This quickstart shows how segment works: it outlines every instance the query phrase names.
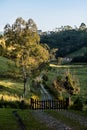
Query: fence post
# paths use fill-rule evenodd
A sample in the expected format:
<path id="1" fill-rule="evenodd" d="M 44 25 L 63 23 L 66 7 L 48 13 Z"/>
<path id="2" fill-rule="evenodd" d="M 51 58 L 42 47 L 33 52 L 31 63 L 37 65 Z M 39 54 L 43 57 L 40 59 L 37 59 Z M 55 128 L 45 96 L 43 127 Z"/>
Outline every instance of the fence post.
<path id="1" fill-rule="evenodd" d="M 31 109 L 60 109 L 58 110 L 64 109 L 68 109 L 69 105 L 69 98 L 65 98 L 67 99 L 60 101 L 62 100 L 44 100 L 40 101 L 32 98 L 31 97 L 30 102 Z"/>
<path id="2" fill-rule="evenodd" d="M 31 98 L 30 101 L 31 109 L 34 109 L 34 99 Z"/>
<path id="3" fill-rule="evenodd" d="M 66 109 L 68 109 L 69 103 L 69 98 L 66 98 Z"/>

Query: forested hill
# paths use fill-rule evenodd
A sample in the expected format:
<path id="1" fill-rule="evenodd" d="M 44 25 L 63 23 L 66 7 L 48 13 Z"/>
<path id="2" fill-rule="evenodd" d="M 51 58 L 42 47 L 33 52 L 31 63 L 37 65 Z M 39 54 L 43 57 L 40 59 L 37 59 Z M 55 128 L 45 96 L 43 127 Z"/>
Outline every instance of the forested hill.
<path id="1" fill-rule="evenodd" d="M 67 28 L 62 27 L 64 28 L 62 29 L 61 30 L 56 32 L 52 32 L 48 35 L 41 35 L 41 43 L 44 43 L 49 44 L 47 45 L 51 48 L 58 48 L 57 55 L 57 56 L 61 56 L 64 57 L 70 54 L 71 53 L 72 53 L 83 48 L 83 47 L 87 48 L 87 28 L 85 24 L 83 23 L 82 23 L 79 28 L 74 28 L 73 30 L 73 28 L 69 26 L 64 26 Z M 85 55 L 85 54 L 83 51 L 84 55 Z"/>

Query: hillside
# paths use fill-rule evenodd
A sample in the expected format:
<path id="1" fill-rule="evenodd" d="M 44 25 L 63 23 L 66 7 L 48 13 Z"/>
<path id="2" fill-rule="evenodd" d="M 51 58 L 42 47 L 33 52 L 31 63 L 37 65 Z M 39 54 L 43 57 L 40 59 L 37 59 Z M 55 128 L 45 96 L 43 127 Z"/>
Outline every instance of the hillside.
<path id="1" fill-rule="evenodd" d="M 11 60 L 4 57 L 0 56 L 0 75 L 1 79 L 3 77 L 9 77 L 7 78 L 11 77 L 12 78 L 13 77 L 14 78 L 16 74 L 17 72 L 18 74 L 18 70 L 17 67 L 16 67 L 14 62 Z"/>
<path id="2" fill-rule="evenodd" d="M 23 82 L 22 84 L 20 80 L 17 81 L 16 76 L 17 71 L 18 71 L 16 67 L 15 68 L 15 63 L 12 61 L 4 57 L 0 57 L 0 99 L 3 95 L 5 99 L 8 100 L 13 99 L 14 100 L 18 99 L 18 95 L 19 97 L 23 92 Z"/>
<path id="3" fill-rule="evenodd" d="M 58 48 L 58 50 L 56 54 L 57 57 L 62 57 L 60 56 L 64 57 L 72 53 L 76 52 L 79 53 L 76 55 L 78 55 L 82 53 L 83 53 L 83 55 L 87 52 L 83 50 L 86 48 L 87 48 L 87 29 L 82 30 L 80 29 L 77 30 L 73 29 L 71 30 L 64 30 L 57 32 L 53 32 L 48 35 L 41 35 L 41 43 L 46 43 L 51 49 L 54 48 Z M 83 51 L 80 53 L 79 52 L 81 51 L 79 50 Z"/>
<path id="4" fill-rule="evenodd" d="M 19 98 L 23 96 L 24 84 L 24 82 L 22 74 L 20 74 L 19 70 L 20 69 L 16 67 L 14 61 L 10 60 L 9 59 L 4 57 L 0 57 L 0 100 L 2 97 L 2 95 L 4 99 L 9 100 L 19 100 Z M 27 79 L 26 88 L 26 94 L 25 98 L 27 99 L 27 98 L 29 99 L 30 97 L 37 98 L 41 96 L 40 90 L 39 86 L 38 88 L 36 84 L 36 87 L 33 83 L 32 85 L 32 77 L 30 77 Z"/>
<path id="5" fill-rule="evenodd" d="M 83 55 L 87 53 L 87 47 L 82 47 L 82 48 L 78 50 L 73 52 L 74 53 L 70 53 L 69 55 L 66 56 L 73 58 L 79 56 L 85 56 Z"/>

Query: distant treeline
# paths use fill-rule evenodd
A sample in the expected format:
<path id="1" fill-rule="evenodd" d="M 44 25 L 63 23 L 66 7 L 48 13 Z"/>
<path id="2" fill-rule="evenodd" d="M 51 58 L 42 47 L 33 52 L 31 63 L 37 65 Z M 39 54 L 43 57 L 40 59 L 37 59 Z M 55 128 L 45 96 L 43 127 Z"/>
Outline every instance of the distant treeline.
<path id="1" fill-rule="evenodd" d="M 53 32 L 51 32 L 51 33 L 47 35 L 47 34 L 45 35 L 41 35 L 41 43 L 46 43 L 51 49 L 54 48 L 58 48 L 58 50 L 56 54 L 57 57 L 65 57 L 71 53 L 75 52 L 75 51 L 79 50 L 83 47 L 87 47 L 87 28 L 85 24 L 83 23 L 82 22 L 79 28 L 72 28 L 71 26 L 67 26 L 61 27 L 61 29 L 57 31 Z M 87 56 L 85 53 L 84 56 L 81 58 L 85 61 L 87 57 Z M 79 59 L 79 57 L 75 58 L 77 59 L 73 59 L 75 60 Z"/>

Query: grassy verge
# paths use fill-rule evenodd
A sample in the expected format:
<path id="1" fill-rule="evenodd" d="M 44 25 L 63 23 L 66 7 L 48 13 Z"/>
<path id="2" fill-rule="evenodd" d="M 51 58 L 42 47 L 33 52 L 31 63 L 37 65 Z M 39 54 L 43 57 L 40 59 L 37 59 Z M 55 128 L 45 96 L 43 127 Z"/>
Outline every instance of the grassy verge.
<path id="1" fill-rule="evenodd" d="M 75 114 L 80 115 L 87 118 L 87 111 L 81 111 L 71 110 L 69 111 Z"/>
<path id="2" fill-rule="evenodd" d="M 16 121 L 13 115 L 12 114 L 12 110 L 10 109 L 0 109 L 0 130 L 18 130 L 18 126 Z"/>
<path id="3" fill-rule="evenodd" d="M 60 114 L 58 111 L 48 110 L 49 111 L 44 111 L 46 112 L 55 118 L 67 125 L 71 127 L 75 130 L 87 130 L 87 127 L 80 124 L 79 122 L 69 118 L 65 116 Z"/>

